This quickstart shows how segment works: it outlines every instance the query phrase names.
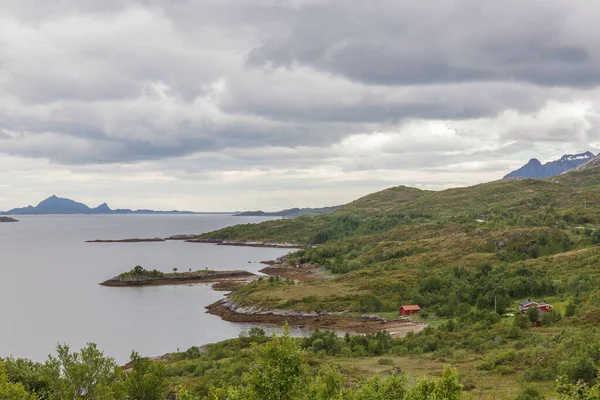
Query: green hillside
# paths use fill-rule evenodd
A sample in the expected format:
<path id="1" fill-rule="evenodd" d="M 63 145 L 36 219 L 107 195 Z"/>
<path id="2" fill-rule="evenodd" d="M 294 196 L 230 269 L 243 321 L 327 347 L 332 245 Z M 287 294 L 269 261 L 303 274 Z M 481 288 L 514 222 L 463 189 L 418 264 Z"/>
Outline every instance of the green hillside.
<path id="1" fill-rule="evenodd" d="M 400 186 L 374 193 L 350 203 L 334 213 L 326 215 L 235 226 L 200 235 L 202 239 L 251 240 L 270 242 L 289 242 L 301 244 L 320 244 L 339 239 L 389 232 L 400 226 L 434 222 L 448 222 L 471 223 L 481 217 L 493 226 L 546 226 L 595 225 L 600 221 L 600 208 L 598 202 L 600 195 L 600 173 L 598 169 L 591 169 L 545 180 L 526 179 L 522 180 L 498 181 L 469 187 L 433 192 Z"/>
<path id="2" fill-rule="evenodd" d="M 428 372 L 423 375 L 431 377 L 444 366 L 440 358 L 455 366 L 480 393 L 469 398 L 514 398 L 526 386 L 555 399 L 556 389 L 555 379 L 561 375 L 580 376 L 572 368 L 592 368 L 584 381 L 595 383 L 595 369 L 600 363 L 600 353 L 590 353 L 579 339 L 582 331 L 597 332 L 600 319 L 600 260 L 600 203 L 600 169 L 592 169 L 544 180 L 523 180 L 501 181 L 435 192 L 399 187 L 377 192 L 349 204 L 331 215 L 232 227 L 202 236 L 213 238 L 293 242 L 311 245 L 288 256 L 290 266 L 297 264 L 318 266 L 328 273 L 328 279 L 293 283 L 282 280 L 257 281 L 230 294 L 230 298 L 238 305 L 270 309 L 342 313 L 346 315 L 376 314 L 393 318 L 401 304 L 419 304 L 423 309 L 418 319 L 438 328 L 426 334 L 418 334 L 418 348 L 403 353 L 397 362 L 408 364 L 416 357 Z M 517 317 L 498 317 L 514 313 L 519 301 L 528 298 L 550 302 L 556 310 L 544 316 L 543 326 L 532 331 Z M 568 350 L 564 341 L 577 342 L 576 366 L 563 362 Z M 489 331 L 493 331 L 498 344 L 491 344 Z M 543 357 L 544 361 L 536 366 L 535 357 Z M 438 344 L 427 347 L 432 339 Z M 470 344 L 460 337 L 470 337 Z M 485 385 L 494 381 L 494 388 Z"/>

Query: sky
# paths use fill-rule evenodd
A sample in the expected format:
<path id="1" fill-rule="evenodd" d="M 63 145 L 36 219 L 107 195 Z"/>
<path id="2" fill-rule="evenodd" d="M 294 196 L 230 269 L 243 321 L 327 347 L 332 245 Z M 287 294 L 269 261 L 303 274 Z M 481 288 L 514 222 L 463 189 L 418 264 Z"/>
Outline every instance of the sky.
<path id="1" fill-rule="evenodd" d="M 432 0 L 425 2 L 389 0 L 161 0 L 0 0 L 0 210 L 35 204 L 54 193 L 95 206 L 106 201 L 112 208 L 144 208 L 206 211 L 263 210 L 343 204 L 377 190 L 399 185 L 438 190 L 496 180 L 534 157 L 546 162 L 567 153 L 600 152 L 600 33 L 596 1 L 532 0 L 528 1 Z"/>

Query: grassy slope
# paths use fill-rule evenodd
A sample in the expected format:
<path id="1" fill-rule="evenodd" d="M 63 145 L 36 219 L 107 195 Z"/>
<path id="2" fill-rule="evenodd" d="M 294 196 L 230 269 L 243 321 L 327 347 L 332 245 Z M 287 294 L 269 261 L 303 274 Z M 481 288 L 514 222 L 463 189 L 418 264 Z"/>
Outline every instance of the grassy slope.
<path id="1" fill-rule="evenodd" d="M 502 221 L 514 218 L 536 218 L 551 210 L 556 210 L 560 216 L 570 223 L 577 224 L 591 223 L 596 224 L 600 221 L 600 208 L 597 200 L 600 196 L 600 170 L 593 169 L 544 180 L 534 180 L 530 179 L 492 182 L 474 186 L 434 192 L 404 187 L 395 187 L 368 195 L 349 204 L 332 214 L 314 217 L 303 217 L 291 220 L 278 220 L 257 224 L 237 225 L 198 236 L 204 238 L 232 240 L 257 240 L 271 242 L 290 242 L 308 244 L 316 232 L 334 226 L 342 217 L 350 215 L 365 218 L 384 215 L 396 216 L 401 215 L 416 218 L 421 217 L 435 221 L 441 221 L 461 218 L 469 222 L 482 215 L 491 217 L 493 221 Z"/>
<path id="2" fill-rule="evenodd" d="M 400 224 L 389 230 L 370 235 L 352 237 L 318 246 L 324 252 L 340 253 L 345 257 L 359 261 L 365 267 L 357 271 L 341 275 L 325 283 L 306 283 L 300 286 L 275 286 L 249 287 L 233 294 L 235 300 L 264 306 L 305 310 L 313 308 L 339 311 L 346 310 L 357 311 L 359 297 L 371 293 L 385 296 L 389 282 L 403 283 L 408 293 L 420 277 L 437 274 L 440 268 L 454 266 L 473 268 L 484 263 L 495 266 L 507 263 L 515 268 L 523 265 L 521 260 L 505 260 L 498 257 L 501 250 L 510 254 L 538 246 L 542 236 L 570 243 L 568 249 L 558 246 L 537 258 L 526 262 L 529 266 L 549 269 L 560 279 L 568 279 L 581 251 L 594 253 L 599 247 L 583 250 L 591 245 L 580 229 L 528 225 L 550 215 L 550 222 L 567 217 L 573 225 L 587 220 L 589 226 L 598 223 L 598 210 L 593 199 L 599 194 L 600 170 L 589 170 L 544 181 L 536 180 L 500 181 L 466 188 L 452 189 L 439 192 L 427 192 L 400 187 L 372 194 L 347 205 L 335 214 L 368 215 L 386 210 L 390 213 L 425 214 L 428 218 L 405 225 Z M 276 221 L 283 232 L 288 227 L 300 228 L 305 239 L 310 234 L 302 229 L 321 229 L 328 220 L 324 218 L 314 218 L 301 221 Z M 244 227 L 246 240 L 265 238 L 271 223 Z M 492 218 L 489 224 L 478 224 L 473 220 L 481 214 Z M 598 274 L 592 264 L 588 263 L 582 268 L 586 272 Z M 587 199 L 587 208 L 581 207 L 582 199 Z M 324 256 L 322 265 L 333 261 Z M 307 302 L 307 296 L 315 297 L 317 301 Z M 262 237 L 252 237 L 253 232 L 260 232 Z M 285 236 L 280 236 L 277 240 L 290 240 Z M 220 235 L 224 231 L 216 231 L 213 237 Z"/>

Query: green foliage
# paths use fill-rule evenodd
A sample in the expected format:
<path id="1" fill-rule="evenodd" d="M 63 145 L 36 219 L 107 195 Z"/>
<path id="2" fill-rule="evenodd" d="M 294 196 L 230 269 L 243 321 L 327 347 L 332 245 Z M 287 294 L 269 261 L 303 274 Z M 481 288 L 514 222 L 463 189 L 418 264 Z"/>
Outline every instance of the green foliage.
<path id="1" fill-rule="evenodd" d="M 413 301 L 423 307 L 430 307 L 440 316 L 457 316 L 466 312 L 470 304 L 481 309 L 493 310 L 495 306 L 501 315 L 512 302 L 511 298 L 520 298 L 529 295 L 546 295 L 556 293 L 556 288 L 554 284 L 544 271 L 532 271 L 521 268 L 510 269 L 503 266 L 493 267 L 484 264 L 476 271 L 471 271 L 461 268 L 451 268 L 442 269 L 437 275 L 421 278 L 418 282 L 416 293 L 412 295 Z"/>
<path id="2" fill-rule="evenodd" d="M 565 308 L 565 316 L 567 317 L 571 317 L 575 315 L 576 311 L 576 306 L 574 302 L 572 301 L 570 301 Z"/>
<path id="3" fill-rule="evenodd" d="M 128 373 L 124 386 L 128 399 L 135 400 L 161 400 L 165 398 L 168 388 L 166 378 L 166 370 L 162 364 L 151 362 L 148 358 L 143 358 L 136 352 L 132 352 L 131 357 L 132 367 L 132 371 Z"/>
<path id="4" fill-rule="evenodd" d="M 4 365 L 6 376 L 10 382 L 17 382 L 23 385 L 27 391 L 43 396 L 47 395 L 50 383 L 45 373 L 43 364 L 38 363 L 25 359 L 19 359 L 9 358 L 4 360 Z"/>
<path id="5" fill-rule="evenodd" d="M 155 269 L 151 270 L 147 270 L 142 267 L 138 265 L 128 272 L 123 273 L 119 275 L 122 279 L 129 279 L 152 278 L 160 278 L 164 276 L 164 273 L 159 271 Z M 174 271 L 175 273 L 177 269 L 175 267 Z"/>
<path id="6" fill-rule="evenodd" d="M 527 310 L 526 314 L 525 314 L 529 321 L 533 324 L 540 321 L 540 315 L 539 310 L 536 306 L 532 306 Z"/>
<path id="7" fill-rule="evenodd" d="M 600 384 L 590 385 L 582 381 L 579 381 L 575 383 L 571 382 L 567 376 L 561 376 L 557 381 L 557 392 L 562 400 L 600 400 Z"/>
<path id="8" fill-rule="evenodd" d="M 57 345 L 57 357 L 50 356 L 46 365 L 50 384 L 49 388 L 50 398 L 55 399 L 79 399 L 110 400 L 124 397 L 122 383 L 124 379 L 123 373 L 112 358 L 104 356 L 95 344 L 90 343 L 78 352 L 71 352 L 70 347 L 66 345 Z"/>
<path id="9" fill-rule="evenodd" d="M 421 380 L 414 388 L 410 390 L 406 398 L 408 400 L 459 400 L 462 395 L 462 386 L 459 382 L 457 371 L 447 367 L 444 370 L 442 379 L 435 381 L 431 381 Z M 390 399 L 394 397 L 389 397 Z"/>
<path id="10" fill-rule="evenodd" d="M 524 389 L 520 392 L 516 398 L 516 400 L 543 400 L 546 398 L 540 394 L 539 391 L 534 388 L 529 387 Z"/>
<path id="11" fill-rule="evenodd" d="M 559 369 L 560 373 L 568 378 L 570 382 L 574 383 L 581 381 L 588 383 L 592 382 L 596 376 L 596 369 L 593 358 L 586 354 L 578 354 L 559 364 Z"/>
<path id="12" fill-rule="evenodd" d="M 28 392 L 24 385 L 21 383 L 14 383 L 10 382 L 6 373 L 4 363 L 0 360 L 0 399 L 13 400 L 38 400 L 37 396 Z"/>

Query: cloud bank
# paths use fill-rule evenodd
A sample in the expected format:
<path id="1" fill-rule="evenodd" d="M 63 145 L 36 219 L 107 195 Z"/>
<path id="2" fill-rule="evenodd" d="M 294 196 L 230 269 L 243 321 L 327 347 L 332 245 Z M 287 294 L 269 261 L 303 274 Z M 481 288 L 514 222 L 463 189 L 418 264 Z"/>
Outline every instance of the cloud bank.
<path id="1" fill-rule="evenodd" d="M 28 204 L 54 192 L 92 202 L 108 200 L 121 207 L 185 208 L 199 210 L 272 209 L 296 206 L 319 206 L 347 202 L 368 192 L 399 184 L 439 189 L 496 179 L 534 156 L 547 160 L 569 152 L 600 149 L 600 30 L 594 20 L 596 3 L 586 0 L 575 3 L 553 0 L 522 2 L 512 0 L 491 4 L 475 0 L 422 2 L 326 0 L 135 1 L 48 0 L 0 0 L 0 209 Z"/>

